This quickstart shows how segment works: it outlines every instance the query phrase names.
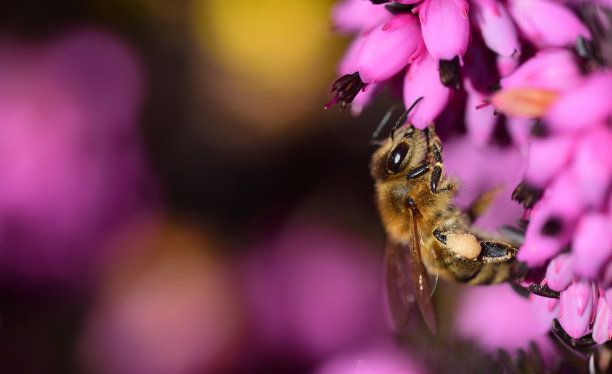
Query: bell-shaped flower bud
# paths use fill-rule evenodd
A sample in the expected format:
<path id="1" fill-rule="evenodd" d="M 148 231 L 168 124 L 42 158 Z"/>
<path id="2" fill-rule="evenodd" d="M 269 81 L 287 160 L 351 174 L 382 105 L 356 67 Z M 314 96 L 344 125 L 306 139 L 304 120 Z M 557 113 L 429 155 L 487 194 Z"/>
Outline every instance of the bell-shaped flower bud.
<path id="1" fill-rule="evenodd" d="M 612 72 L 599 72 L 593 73 L 580 84 L 564 94 L 552 105 L 545 118 L 548 125 L 553 129 L 563 131 L 576 131 L 603 122 L 612 115 Z"/>
<path id="2" fill-rule="evenodd" d="M 464 117 L 465 123 L 470 136 L 478 145 L 484 145 L 488 142 L 495 127 L 496 122 L 499 118 L 495 115 L 495 108 L 491 105 L 483 105 L 483 100 L 487 98 L 489 94 L 485 94 L 476 90 L 469 79 L 464 79 L 464 86 L 468 94 Z"/>
<path id="3" fill-rule="evenodd" d="M 554 47 L 571 46 L 575 44 L 579 35 L 587 39 L 591 39 L 591 35 L 589 31 L 582 23 L 576 15 L 562 4 L 553 1 L 541 0 L 511 0 L 508 5 L 510 13 L 523 35 L 539 48 Z"/>
<path id="4" fill-rule="evenodd" d="M 390 78 L 424 53 L 424 48 L 418 21 L 414 15 L 408 14 L 399 14 L 361 36 L 364 38 L 356 57 L 354 68 L 360 75 L 365 84 L 383 81 Z"/>
<path id="5" fill-rule="evenodd" d="M 589 208 L 600 209 L 604 209 L 606 204 L 606 199 L 612 178 L 612 131 L 608 124 L 599 124 L 582 136 L 578 143 L 573 157 L 571 166 L 572 170 L 577 177 L 579 190 L 580 194 L 577 198 L 581 199 L 584 205 Z"/>
<path id="6" fill-rule="evenodd" d="M 573 270 L 574 268 L 574 259 L 570 254 L 564 253 L 555 257 L 549 264 L 546 271 L 545 280 L 549 288 L 556 291 L 563 291 L 568 287 L 574 276 Z"/>
<path id="7" fill-rule="evenodd" d="M 408 109 L 417 99 L 422 98 L 408 115 L 408 121 L 418 128 L 422 129 L 428 126 L 433 122 L 446 106 L 450 98 L 451 93 L 451 89 L 443 85 L 440 81 L 439 76 L 438 63 L 428 53 L 420 59 L 412 64 L 407 71 L 404 81 L 404 85 L 403 96 L 405 105 Z"/>
<path id="8" fill-rule="evenodd" d="M 421 22 L 424 42 L 431 56 L 436 60 L 451 60 L 456 56 L 462 58 L 466 51 L 470 35 L 469 22 L 468 15 L 469 5 L 466 0 L 425 0 L 418 8 L 419 18 Z"/>
<path id="9" fill-rule="evenodd" d="M 481 31 L 482 36 L 487 47 L 502 56 L 508 56 L 518 57 L 521 53 L 521 47 L 515 26 L 503 3 L 495 0 L 472 0 L 472 16 Z"/>
<path id="10" fill-rule="evenodd" d="M 526 178 L 530 184 L 542 187 L 546 185 L 553 177 L 567 165 L 574 151 L 576 140 L 572 137 L 557 135 L 553 135 L 545 138 L 537 138 L 532 141 L 529 153 L 527 165 Z"/>
<path id="11" fill-rule="evenodd" d="M 606 299 L 600 296 L 598 302 L 597 311 L 593 325 L 593 330 L 592 335 L 594 341 L 600 344 L 604 343 L 612 338 L 612 314 Z"/>
<path id="12" fill-rule="evenodd" d="M 525 241 L 517 255 L 517 259 L 526 263 L 531 267 L 543 265 L 546 261 L 559 253 L 569 242 L 574 228 L 583 208 L 582 203 L 575 198 L 579 194 L 575 176 L 571 173 L 566 171 L 557 176 L 547 190 L 545 195 L 534 207 L 530 223 L 525 236 Z"/>
<path id="13" fill-rule="evenodd" d="M 612 220 L 607 215 L 599 213 L 591 213 L 583 216 L 578 225 L 575 233 L 572 247 L 572 251 L 575 255 L 575 273 L 579 276 L 588 279 L 597 279 L 605 262 L 609 260 L 612 255 Z"/>
<path id="14" fill-rule="evenodd" d="M 581 74 L 576 63 L 573 55 L 570 51 L 563 49 L 552 48 L 539 52 L 520 66 L 510 75 L 501 79 L 500 84 L 503 89 L 518 88 L 539 88 L 560 91 L 575 87 L 581 80 Z"/>
<path id="15" fill-rule="evenodd" d="M 573 338 L 580 338 L 585 334 L 591 321 L 591 317 L 593 309 L 593 288 L 590 282 L 584 281 L 573 282 L 566 290 L 561 292 L 560 301 L 560 305 L 559 320 L 564 330 Z"/>
<path id="16" fill-rule="evenodd" d="M 369 1 L 359 0 L 344 0 L 335 4 L 331 10 L 331 15 L 332 21 L 336 30 L 346 33 L 353 33 L 363 31 L 371 28 L 391 18 L 392 14 L 386 10 L 384 6 L 378 6 Z"/>

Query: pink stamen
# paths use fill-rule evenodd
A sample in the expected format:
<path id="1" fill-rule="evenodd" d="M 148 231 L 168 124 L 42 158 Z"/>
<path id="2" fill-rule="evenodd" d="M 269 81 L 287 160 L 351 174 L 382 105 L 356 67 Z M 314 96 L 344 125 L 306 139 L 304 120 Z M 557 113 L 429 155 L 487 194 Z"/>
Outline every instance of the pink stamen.
<path id="1" fill-rule="evenodd" d="M 338 101 L 339 97 L 338 95 L 335 95 L 324 107 L 323 109 L 326 110 L 328 109 Z"/>
<path id="2" fill-rule="evenodd" d="M 486 101 L 481 104 L 478 105 L 474 108 L 477 110 L 484 108 L 492 104 L 491 103 L 491 102 Z"/>

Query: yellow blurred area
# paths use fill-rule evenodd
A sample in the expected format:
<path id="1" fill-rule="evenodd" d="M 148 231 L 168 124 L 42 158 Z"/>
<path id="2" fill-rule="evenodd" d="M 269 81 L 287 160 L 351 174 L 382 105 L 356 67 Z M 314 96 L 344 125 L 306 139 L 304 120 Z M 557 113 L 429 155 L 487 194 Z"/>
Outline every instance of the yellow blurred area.
<path id="1" fill-rule="evenodd" d="M 211 0 L 194 2 L 193 19 L 196 35 L 205 52 L 211 55 L 216 63 L 224 70 L 225 74 L 208 74 L 202 71 L 205 87 L 213 90 L 223 106 L 240 120 L 265 132 L 275 132 L 291 127 L 291 121 L 321 108 L 325 103 L 327 90 L 334 76 L 334 67 L 341 51 L 339 39 L 332 36 L 328 13 L 332 0 L 293 1 L 273 0 L 252 1 L 242 0 L 233 1 Z"/>

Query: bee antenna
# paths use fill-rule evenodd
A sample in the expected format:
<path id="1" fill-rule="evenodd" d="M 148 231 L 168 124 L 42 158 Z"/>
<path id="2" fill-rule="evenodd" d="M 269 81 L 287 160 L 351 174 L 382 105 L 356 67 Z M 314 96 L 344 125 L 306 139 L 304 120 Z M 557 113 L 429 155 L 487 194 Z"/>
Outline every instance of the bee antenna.
<path id="1" fill-rule="evenodd" d="M 393 105 L 392 107 L 388 109 L 381 121 L 379 123 L 372 135 L 370 140 L 370 144 L 375 145 L 380 145 L 381 141 L 377 139 L 380 134 L 382 130 L 386 125 L 391 117 L 397 106 L 398 105 Z"/>
<path id="2" fill-rule="evenodd" d="M 413 103 L 398 119 L 394 125 L 392 129 L 391 137 L 393 138 L 395 131 L 400 127 L 405 124 L 406 120 L 407 120 L 407 116 L 412 110 L 416 105 L 419 102 L 425 97 L 422 96 L 418 98 L 413 102 Z"/>

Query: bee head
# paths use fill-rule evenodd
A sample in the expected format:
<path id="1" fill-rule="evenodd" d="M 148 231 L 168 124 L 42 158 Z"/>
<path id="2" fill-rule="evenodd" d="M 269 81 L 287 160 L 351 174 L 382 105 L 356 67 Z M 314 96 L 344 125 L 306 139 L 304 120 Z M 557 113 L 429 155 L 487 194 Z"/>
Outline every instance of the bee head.
<path id="1" fill-rule="evenodd" d="M 379 182 L 387 180 L 403 179 L 405 182 L 405 175 L 411 169 L 419 166 L 426 159 L 427 143 L 423 130 L 415 129 L 412 125 L 395 130 L 389 138 L 374 154 L 371 161 L 370 166 L 371 175 L 375 182 Z"/>

